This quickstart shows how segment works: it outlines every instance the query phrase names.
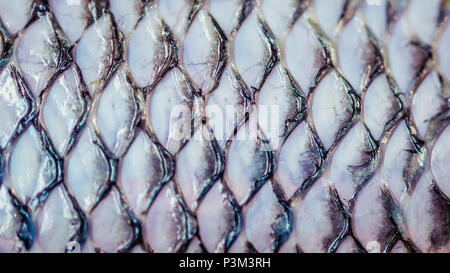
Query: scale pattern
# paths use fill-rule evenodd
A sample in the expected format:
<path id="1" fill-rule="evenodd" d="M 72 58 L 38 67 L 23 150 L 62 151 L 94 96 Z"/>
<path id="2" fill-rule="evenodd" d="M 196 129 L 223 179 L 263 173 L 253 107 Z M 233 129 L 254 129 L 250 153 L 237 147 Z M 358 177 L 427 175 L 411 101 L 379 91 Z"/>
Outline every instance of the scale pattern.
<path id="1" fill-rule="evenodd" d="M 0 0 L 0 252 L 450 252 L 450 179 L 448 175 L 450 160 L 449 94 L 450 78 L 450 2 L 446 0 L 335 0 L 112 0 L 108 1 L 68 0 Z M 277 110 L 275 134 L 265 118 L 274 106 Z M 191 128 L 175 136 L 168 132 L 184 126 Z M 220 112 L 235 117 L 224 125 Z M 180 116 L 171 117 L 171 110 L 181 106 Z"/>

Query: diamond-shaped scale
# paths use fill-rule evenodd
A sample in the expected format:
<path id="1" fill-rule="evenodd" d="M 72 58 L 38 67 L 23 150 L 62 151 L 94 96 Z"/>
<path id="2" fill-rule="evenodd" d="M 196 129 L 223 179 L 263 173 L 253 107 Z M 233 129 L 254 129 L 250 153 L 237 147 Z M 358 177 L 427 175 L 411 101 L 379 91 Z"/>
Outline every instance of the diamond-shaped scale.
<path id="1" fill-rule="evenodd" d="M 120 57 L 119 46 L 119 41 L 113 26 L 114 22 L 111 13 L 105 13 L 84 31 L 82 36 L 77 45 L 76 50 L 76 62 L 80 68 L 82 75 L 91 95 L 92 96 L 103 88 L 112 72 L 117 61 Z"/>
<path id="2" fill-rule="evenodd" d="M 420 145 L 416 138 L 410 134 L 406 121 L 401 121 L 394 130 L 385 149 L 381 173 L 385 182 L 389 187 L 397 201 L 402 200 L 405 195 L 412 192 L 422 173 L 425 163 L 426 157 L 425 159 L 426 152 L 424 147 Z"/>
<path id="3" fill-rule="evenodd" d="M 332 144 L 339 136 L 340 132 L 345 125 L 351 120 L 354 113 L 354 105 L 351 100 L 342 79 L 337 73 L 333 70 L 324 77 L 318 85 L 314 92 L 314 96 L 312 104 L 312 117 L 316 131 L 326 149 L 330 148 Z"/>
<path id="4" fill-rule="evenodd" d="M 212 252 L 222 252 L 226 251 L 230 244 L 235 238 L 237 229 L 239 228 L 237 220 L 238 215 L 237 214 L 235 204 L 232 203 L 232 198 L 229 193 L 227 193 L 221 181 L 217 181 L 207 194 L 201 203 L 197 211 L 197 215 L 199 230 L 199 235 L 207 251 Z"/>
<path id="5" fill-rule="evenodd" d="M 229 64 L 225 69 L 225 70 L 217 88 L 208 98 L 206 109 L 206 115 L 208 119 L 208 123 L 212 130 L 218 145 L 223 149 L 228 140 L 232 139 L 235 131 L 242 123 L 248 110 L 250 102 L 250 92 L 247 87 L 242 81 L 234 68 Z"/>
<path id="6" fill-rule="evenodd" d="M 438 75 L 435 71 L 432 71 L 424 80 L 421 84 L 417 89 L 414 95 L 412 102 L 412 113 L 414 120 L 416 127 L 417 125 L 418 135 L 422 138 L 420 139 L 425 139 L 431 119 L 436 115 L 444 111 L 448 107 L 448 103 L 445 101 L 445 97 L 442 85 Z"/>
<path id="7" fill-rule="evenodd" d="M 136 82 L 139 87 L 145 87 L 154 84 L 160 80 L 169 69 L 177 64 L 178 54 L 177 45 L 172 33 L 157 11 L 155 6 L 144 10 L 142 21 L 141 19 L 136 27 L 136 31 L 132 33 L 128 44 L 127 59 L 127 63 Z"/>
<path id="8" fill-rule="evenodd" d="M 13 72 L 15 71 L 13 66 L 9 65 L 1 72 L 0 77 L 0 116 L 3 116 L 0 120 L 0 148 L 5 148 L 10 139 L 13 135 L 22 119 L 24 118 L 27 113 L 28 105 L 26 101 L 23 97 L 22 87 L 14 76 L 18 74 Z"/>
<path id="9" fill-rule="evenodd" d="M 419 181 L 406 206 L 404 206 L 404 217 L 408 232 L 408 238 L 414 242 L 414 245 L 424 252 L 439 252 L 448 253 L 450 250 L 450 244 L 449 240 L 450 232 L 447 227 L 450 223 L 450 212 L 447 198 L 446 200 L 430 181 L 428 175 L 423 175 Z"/>
<path id="10" fill-rule="evenodd" d="M 208 126 L 202 125 L 195 129 L 193 136 L 178 154 L 176 160 L 175 178 L 177 183 L 180 188 L 187 205 L 192 211 L 195 211 L 200 201 L 208 191 L 212 184 L 216 181 L 223 170 L 223 161 L 222 156 L 215 140 Z"/>
<path id="11" fill-rule="evenodd" d="M 293 26 L 286 39 L 285 46 L 285 61 L 290 72 L 305 94 L 310 93 L 310 88 L 314 86 L 316 82 L 316 78 L 319 74 L 319 71 L 325 67 L 327 63 L 327 60 L 322 47 L 306 15 L 304 13 L 297 22 Z"/>
<path id="12" fill-rule="evenodd" d="M 64 44 L 55 27 L 53 15 L 48 12 L 41 16 L 26 29 L 19 39 L 15 53 L 17 61 L 23 72 L 24 78 L 35 97 L 38 97 L 54 75 L 61 70 L 66 68 L 71 59 L 67 49 Z"/>
<path id="13" fill-rule="evenodd" d="M 82 219 L 76 210 L 63 185 L 60 185 L 51 191 L 48 198 L 43 206 L 38 209 L 35 214 L 36 232 L 36 241 L 31 251 L 48 252 L 69 252 L 74 249 L 80 249 L 83 232 L 83 224 Z"/>
<path id="14" fill-rule="evenodd" d="M 112 252 L 119 252 L 128 250 L 135 242 L 137 235 L 136 220 L 124 203 L 117 188 L 113 186 L 107 195 L 98 205 L 93 211 L 90 218 L 90 239 L 92 240 L 92 244 L 97 248 L 97 251 Z"/>
<path id="15" fill-rule="evenodd" d="M 384 132 L 387 125 L 394 117 L 400 109 L 400 101 L 395 96 L 384 73 L 375 78 L 367 90 L 363 104 L 363 110 L 362 115 L 364 120 L 372 135 L 376 139 L 380 139 Z"/>
<path id="16" fill-rule="evenodd" d="M 32 200 L 40 193 L 56 180 L 56 163 L 54 159 L 46 149 L 42 140 L 40 132 L 32 125 L 19 137 L 13 148 L 9 157 L 5 180 L 5 185 L 13 189 L 22 203 L 29 205 Z"/>
<path id="17" fill-rule="evenodd" d="M 192 112 L 195 112 L 193 94 L 196 90 L 192 83 L 180 69 L 176 68 L 169 72 L 157 86 L 147 100 L 147 114 L 148 120 L 158 140 L 167 150 L 173 154 L 179 151 L 185 141 L 190 137 L 191 129 Z"/>
<path id="18" fill-rule="evenodd" d="M 100 133 L 101 137 L 108 149 L 114 156 L 118 157 L 122 156 L 132 139 L 134 132 L 134 128 L 137 118 L 138 108 L 135 96 L 136 89 L 130 84 L 125 67 L 121 66 L 117 71 L 103 91 L 97 102 L 96 117 L 95 121 Z"/>
<path id="19" fill-rule="evenodd" d="M 352 230 L 364 248 L 369 252 L 385 252 L 388 250 L 392 240 L 396 233 L 396 228 L 390 217 L 391 217 L 391 200 L 383 189 L 383 184 L 384 182 L 379 170 L 375 175 L 369 180 L 359 193 L 355 201 L 352 218 Z"/>
<path id="20" fill-rule="evenodd" d="M 220 28 L 214 20 L 205 9 L 199 11 L 191 25 L 183 41 L 183 64 L 189 74 L 196 85 L 204 95 L 211 92 L 217 85 L 226 63 L 226 44 L 227 40 Z"/>
<path id="21" fill-rule="evenodd" d="M 62 74 L 60 76 L 51 87 L 45 99 L 41 113 L 48 133 L 58 153 L 63 156 L 65 154 L 73 136 L 73 132 L 84 112 L 85 103 L 82 97 L 82 93 L 81 84 L 79 80 L 79 75 L 75 67 L 71 67 Z"/>
<path id="22" fill-rule="evenodd" d="M 370 39 L 368 32 L 366 30 L 362 15 L 358 10 L 341 32 L 337 46 L 339 67 L 341 68 L 344 75 L 358 94 L 365 88 L 373 76 L 381 67 L 381 57 L 379 51 Z"/>
<path id="23" fill-rule="evenodd" d="M 184 209 L 184 204 L 181 202 L 180 197 L 176 192 L 174 182 L 169 182 L 158 195 L 155 201 L 151 207 L 147 216 L 144 227 L 146 239 L 152 250 L 156 252 L 176 252 L 183 248 L 187 241 L 191 239 L 195 230 L 195 224 L 193 219 Z M 164 233 L 164 237 L 160 235 Z"/>
<path id="24" fill-rule="evenodd" d="M 254 7 L 252 11 L 239 28 L 234 39 L 234 44 L 232 48 L 232 57 L 238 71 L 249 88 L 259 90 L 267 77 L 270 73 L 274 66 L 278 61 L 278 50 L 275 44 L 274 38 L 271 32 L 262 20 L 262 16 L 259 7 Z"/>
<path id="25" fill-rule="evenodd" d="M 145 131 L 137 128 L 135 139 L 126 153 L 123 158 L 121 167 L 119 180 L 123 190 L 132 209 L 138 216 L 146 212 L 150 204 L 154 199 L 161 188 L 170 177 L 173 171 L 172 166 L 173 162 L 169 158 L 167 153 L 155 142 L 154 138 L 150 138 Z"/>
<path id="26" fill-rule="evenodd" d="M 258 252 L 275 252 L 281 244 L 283 244 L 288 237 L 291 231 L 290 220 L 290 216 L 284 207 L 280 203 L 273 191 L 272 183 L 268 180 L 264 185 L 255 195 L 243 212 L 243 230 L 240 232 L 245 232 L 246 236 L 248 240 Z"/>
<path id="27" fill-rule="evenodd" d="M 304 252 L 331 252 L 337 245 L 339 236 L 346 230 L 345 218 L 336 201 L 335 194 L 327 181 L 320 177 L 311 187 L 307 193 L 303 196 L 294 200 L 291 204 L 293 211 L 293 221 L 294 223 L 293 234 L 296 238 L 297 244 L 300 250 Z"/>
<path id="28" fill-rule="evenodd" d="M 292 132 L 280 150 L 276 172 L 276 175 L 288 199 L 289 197 L 290 199 L 299 187 L 308 185 L 303 183 L 317 174 L 323 163 L 323 155 L 321 152 L 320 147 L 306 122 L 301 122 Z"/>
<path id="29" fill-rule="evenodd" d="M 256 116 L 254 113 L 246 124 L 241 126 L 230 146 L 227 155 L 225 169 L 224 173 L 226 181 L 236 198 L 239 205 L 246 203 L 266 181 L 269 175 L 272 171 L 272 152 L 269 144 L 268 144 L 256 122 Z"/>
<path id="30" fill-rule="evenodd" d="M 357 193 L 358 188 L 364 186 L 364 184 L 373 174 L 378 166 L 377 156 L 376 152 L 377 146 L 366 128 L 362 123 L 358 122 L 344 137 L 335 151 L 328 168 L 324 176 L 327 179 L 333 184 L 337 191 L 344 207 L 349 211 L 352 209 L 354 198 Z"/>
<path id="31" fill-rule="evenodd" d="M 274 150 L 278 150 L 281 146 L 288 135 L 299 121 L 302 115 L 301 111 L 305 109 L 305 100 L 289 72 L 280 66 L 277 66 L 272 73 L 267 79 L 260 92 L 257 103 L 258 119 L 258 123 L 262 131 L 269 141 Z"/>
<path id="32" fill-rule="evenodd" d="M 67 161 L 65 176 L 65 181 L 73 193 L 79 205 L 84 212 L 88 213 L 97 202 L 98 199 L 105 189 L 109 178 L 109 167 L 108 162 L 103 152 L 98 145 L 98 141 L 92 129 L 87 126 L 82 132 Z"/>

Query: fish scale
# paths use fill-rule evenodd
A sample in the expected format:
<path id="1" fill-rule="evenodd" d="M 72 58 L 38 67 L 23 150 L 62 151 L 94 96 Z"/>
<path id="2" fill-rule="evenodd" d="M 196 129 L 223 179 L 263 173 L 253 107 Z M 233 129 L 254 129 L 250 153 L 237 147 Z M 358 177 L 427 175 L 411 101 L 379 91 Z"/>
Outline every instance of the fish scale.
<path id="1" fill-rule="evenodd" d="M 157 0 L 153 1 L 25 0 L 11 1 L 0 0 L 0 252 L 450 252 L 450 182 L 446 169 L 450 161 L 449 140 L 450 28 L 449 1 L 341 0 L 337 1 L 319 0 Z"/>

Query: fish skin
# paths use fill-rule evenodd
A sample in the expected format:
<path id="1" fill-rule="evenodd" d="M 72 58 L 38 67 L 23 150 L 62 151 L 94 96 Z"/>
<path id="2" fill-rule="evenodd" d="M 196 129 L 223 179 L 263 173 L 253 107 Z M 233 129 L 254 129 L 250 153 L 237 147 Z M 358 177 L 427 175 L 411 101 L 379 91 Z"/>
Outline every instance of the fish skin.
<path id="1" fill-rule="evenodd" d="M 450 3 L 443 0 L 338 0 L 286 0 L 281 6 L 278 0 L 182 0 L 129 1 L 67 0 L 20 0 L 14 1 L 0 0 L 0 252 L 370 252 L 450 252 L 450 178 L 447 167 L 450 162 Z"/>

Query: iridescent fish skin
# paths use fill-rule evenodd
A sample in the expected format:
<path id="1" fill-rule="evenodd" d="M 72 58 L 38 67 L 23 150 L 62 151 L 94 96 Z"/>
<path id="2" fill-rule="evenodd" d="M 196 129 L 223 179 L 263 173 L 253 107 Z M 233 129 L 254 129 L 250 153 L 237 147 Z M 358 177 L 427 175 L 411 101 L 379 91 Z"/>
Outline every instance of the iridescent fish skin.
<path id="1" fill-rule="evenodd" d="M 450 58 L 450 2 L 445 0 L 284 0 L 48 0 L 0 0 L 0 252 L 257 252 L 261 253 L 346 252 L 450 252 Z"/>

